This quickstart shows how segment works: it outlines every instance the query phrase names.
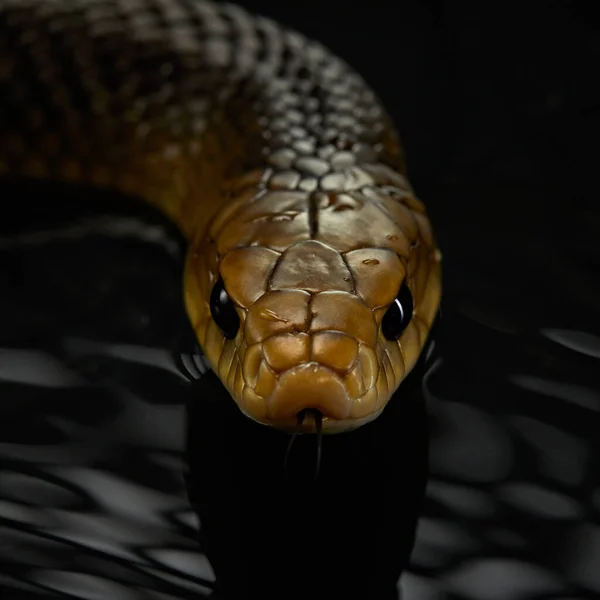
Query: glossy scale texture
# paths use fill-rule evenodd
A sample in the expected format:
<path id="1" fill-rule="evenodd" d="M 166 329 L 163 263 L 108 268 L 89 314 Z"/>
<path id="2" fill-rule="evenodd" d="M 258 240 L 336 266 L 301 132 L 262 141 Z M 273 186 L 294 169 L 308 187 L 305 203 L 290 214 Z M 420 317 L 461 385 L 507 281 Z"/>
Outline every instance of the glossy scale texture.
<path id="1" fill-rule="evenodd" d="M 441 292 L 440 257 L 425 210 L 407 180 L 402 153 L 393 124 L 369 87 L 352 69 L 317 43 L 233 5 L 189 0 L 1 0 L 0 17 L 5 35 L 0 44 L 0 173 L 14 176 L 89 183 L 140 196 L 176 223 L 189 241 L 184 281 L 187 312 L 208 361 L 242 411 L 256 421 L 287 430 L 296 428 L 296 414 L 307 407 L 322 411 L 324 432 L 354 429 L 378 416 L 419 357 L 438 309 Z M 406 279 L 414 300 L 413 319 L 397 341 L 387 341 L 381 332 L 380 321 Z M 220 277 L 240 316 L 239 332 L 228 340 L 210 315 L 210 293 Z M 303 430 L 315 427 L 309 418 Z"/>

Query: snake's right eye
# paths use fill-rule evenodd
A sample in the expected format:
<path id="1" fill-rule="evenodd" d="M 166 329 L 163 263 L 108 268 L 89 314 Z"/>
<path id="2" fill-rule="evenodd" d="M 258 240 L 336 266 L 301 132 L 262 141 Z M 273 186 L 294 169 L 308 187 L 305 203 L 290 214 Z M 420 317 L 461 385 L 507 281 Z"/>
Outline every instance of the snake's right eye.
<path id="1" fill-rule="evenodd" d="M 231 339 L 235 338 L 240 326 L 240 319 L 234 304 L 226 291 L 222 280 L 218 279 L 212 290 L 210 298 L 210 306 L 211 314 L 216 324 L 222 331 L 226 338 Z"/>

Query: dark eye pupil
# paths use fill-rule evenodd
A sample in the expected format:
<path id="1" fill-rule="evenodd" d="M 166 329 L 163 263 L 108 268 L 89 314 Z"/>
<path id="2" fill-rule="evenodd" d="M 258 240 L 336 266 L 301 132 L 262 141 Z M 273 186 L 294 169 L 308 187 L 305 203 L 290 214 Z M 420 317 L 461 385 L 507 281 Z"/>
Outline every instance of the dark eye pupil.
<path id="1" fill-rule="evenodd" d="M 414 308 L 412 296 L 409 288 L 407 284 L 403 283 L 397 296 L 386 312 L 382 320 L 381 325 L 382 332 L 385 338 L 390 341 L 397 340 L 408 325 L 412 317 Z"/>
<path id="2" fill-rule="evenodd" d="M 226 338 L 233 339 L 236 335 L 240 326 L 240 320 L 234 304 L 227 293 L 221 278 L 215 284 L 212 290 L 210 300 L 210 308 L 213 319 L 217 325 L 222 331 Z"/>

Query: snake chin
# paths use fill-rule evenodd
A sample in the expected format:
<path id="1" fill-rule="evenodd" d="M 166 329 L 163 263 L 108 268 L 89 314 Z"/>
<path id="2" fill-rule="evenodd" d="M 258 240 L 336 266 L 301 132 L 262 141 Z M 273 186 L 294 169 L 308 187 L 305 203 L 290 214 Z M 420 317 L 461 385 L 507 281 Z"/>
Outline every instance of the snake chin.
<path id="1" fill-rule="evenodd" d="M 321 432 L 326 435 L 330 435 L 350 432 L 361 427 L 378 418 L 382 414 L 384 407 L 374 412 L 361 418 L 355 419 L 336 419 L 329 417 L 323 417 L 321 424 Z M 297 418 L 291 418 L 281 421 L 275 422 L 257 418 L 242 409 L 242 411 L 248 418 L 257 423 L 291 434 L 317 434 L 317 424 L 314 418 L 309 416 L 303 420 L 302 424 L 299 424 Z"/>
<path id="2" fill-rule="evenodd" d="M 325 433 L 332 433 L 348 431 L 362 425 L 375 418 L 381 412 L 382 404 L 378 404 L 378 386 L 372 386 L 363 394 L 357 397 L 349 387 L 344 375 L 315 361 L 309 361 L 290 368 L 276 375 L 271 389 L 264 395 L 257 394 L 255 390 L 244 389 L 238 404 L 247 415 L 254 420 L 287 432 L 298 433 L 314 433 L 320 429 Z"/>

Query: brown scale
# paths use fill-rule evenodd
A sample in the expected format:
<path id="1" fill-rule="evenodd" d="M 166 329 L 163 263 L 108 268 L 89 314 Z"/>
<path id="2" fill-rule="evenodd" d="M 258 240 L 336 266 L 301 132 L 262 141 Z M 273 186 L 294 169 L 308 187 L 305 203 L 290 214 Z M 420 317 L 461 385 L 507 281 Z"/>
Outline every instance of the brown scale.
<path id="1" fill-rule="evenodd" d="M 324 432 L 349 430 L 377 417 L 417 360 L 439 306 L 441 291 L 440 257 L 426 212 L 406 179 L 403 155 L 394 126 L 373 92 L 351 68 L 318 43 L 232 5 L 176 0 L 72 0 L 61 2 L 1 0 L 0 13 L 0 173 L 81 182 L 120 190 L 144 198 L 176 223 L 190 242 L 184 281 L 187 312 L 209 362 L 243 412 L 260 422 L 284 429 L 296 429 L 299 415 L 320 410 Z M 407 284 L 415 301 L 412 319 L 397 341 L 388 341 L 381 332 L 381 321 L 403 284 Z M 228 339 L 210 315 L 210 293 L 220 279 L 241 320 L 236 336 Z M 314 428 L 315 420 L 304 419 L 302 430 Z"/>

